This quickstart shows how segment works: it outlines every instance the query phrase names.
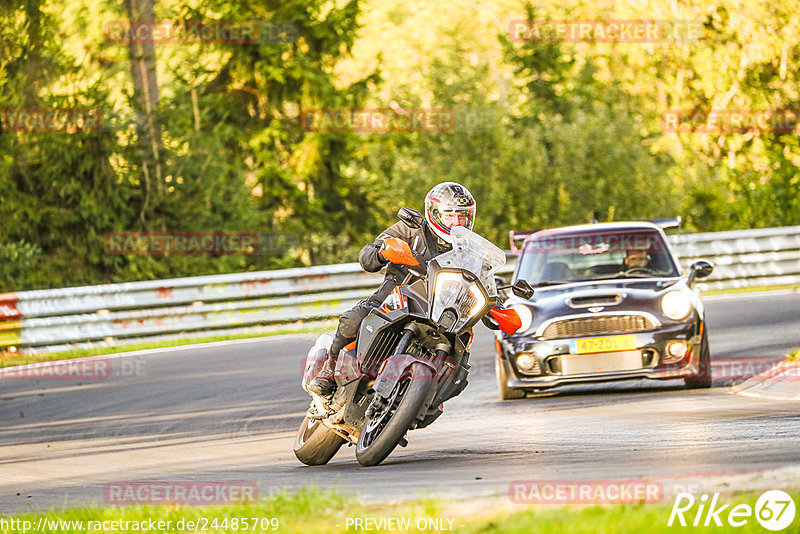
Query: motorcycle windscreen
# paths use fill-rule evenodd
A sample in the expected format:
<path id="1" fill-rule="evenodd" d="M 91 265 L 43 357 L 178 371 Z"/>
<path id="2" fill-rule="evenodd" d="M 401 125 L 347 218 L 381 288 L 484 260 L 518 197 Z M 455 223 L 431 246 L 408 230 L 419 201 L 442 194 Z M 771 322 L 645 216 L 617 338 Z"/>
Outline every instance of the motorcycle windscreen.
<path id="1" fill-rule="evenodd" d="M 462 269 L 470 272 L 479 280 L 489 297 L 497 297 L 497 291 L 494 279 L 495 273 L 505 265 L 506 261 L 505 253 L 491 242 L 474 232 L 464 227 L 458 226 L 451 229 L 451 236 L 453 240 L 452 250 L 437 257 L 438 264 L 445 269 Z"/>

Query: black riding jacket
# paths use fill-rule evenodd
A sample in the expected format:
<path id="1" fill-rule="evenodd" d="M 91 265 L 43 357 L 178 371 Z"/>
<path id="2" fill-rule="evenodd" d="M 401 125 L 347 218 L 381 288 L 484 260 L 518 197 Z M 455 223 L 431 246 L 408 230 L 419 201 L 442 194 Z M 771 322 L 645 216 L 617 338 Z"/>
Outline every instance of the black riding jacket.
<path id="1" fill-rule="evenodd" d="M 368 300 L 375 305 L 380 305 L 394 288 L 402 282 L 406 275 L 406 271 L 402 266 L 391 264 L 380 252 L 383 242 L 390 237 L 397 237 L 407 242 L 418 261 L 424 265 L 430 260 L 443 253 L 448 251 L 452 248 L 448 243 L 441 244 L 438 238 L 430 229 L 427 223 L 423 223 L 420 228 L 412 228 L 403 221 L 399 221 L 380 234 L 373 243 L 366 245 L 359 254 L 359 261 L 364 270 L 371 272 L 378 272 L 381 268 L 386 267 L 386 273 L 384 281 L 380 287 Z"/>

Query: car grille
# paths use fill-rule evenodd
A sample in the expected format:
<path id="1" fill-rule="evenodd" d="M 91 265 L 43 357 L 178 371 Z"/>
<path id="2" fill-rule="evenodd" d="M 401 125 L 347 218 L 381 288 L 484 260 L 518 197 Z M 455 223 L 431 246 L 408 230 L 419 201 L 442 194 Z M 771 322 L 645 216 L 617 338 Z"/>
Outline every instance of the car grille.
<path id="1" fill-rule="evenodd" d="M 547 339 L 578 337 L 590 335 L 622 333 L 649 330 L 655 327 L 647 317 L 639 315 L 607 315 L 563 320 L 552 323 L 545 329 L 541 337 Z"/>

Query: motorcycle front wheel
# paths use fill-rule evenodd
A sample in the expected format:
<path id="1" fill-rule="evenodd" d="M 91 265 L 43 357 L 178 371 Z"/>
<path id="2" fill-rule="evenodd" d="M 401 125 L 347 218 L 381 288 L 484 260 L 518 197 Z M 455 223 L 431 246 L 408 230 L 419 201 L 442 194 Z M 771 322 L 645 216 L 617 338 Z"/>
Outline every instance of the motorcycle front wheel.
<path id="1" fill-rule="evenodd" d="M 398 381 L 388 399 L 384 409 L 374 414 L 366 423 L 360 434 L 356 447 L 356 457 L 359 463 L 364 466 L 373 466 L 382 462 L 396 447 L 402 439 L 422 407 L 432 382 L 433 372 L 428 366 L 416 362 L 408 369 L 407 374 Z"/>

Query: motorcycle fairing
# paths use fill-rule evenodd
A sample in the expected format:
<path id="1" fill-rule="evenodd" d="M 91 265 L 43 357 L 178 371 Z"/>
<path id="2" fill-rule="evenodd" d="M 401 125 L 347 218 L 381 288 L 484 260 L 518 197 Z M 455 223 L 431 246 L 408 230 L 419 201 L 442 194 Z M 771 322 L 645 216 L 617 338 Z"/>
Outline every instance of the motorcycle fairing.
<path id="1" fill-rule="evenodd" d="M 408 354 L 398 354 L 389 357 L 383 365 L 383 367 L 376 380 L 373 388 L 377 394 L 383 397 L 388 397 L 391 393 L 395 385 L 411 365 L 415 363 L 420 363 L 430 368 L 435 374 L 437 369 L 430 361 Z"/>
<path id="2" fill-rule="evenodd" d="M 358 380 L 362 375 L 359 369 L 355 349 L 348 350 L 342 350 L 337 360 L 334 375 L 336 383 L 340 386 L 344 385 L 354 380 Z"/>

